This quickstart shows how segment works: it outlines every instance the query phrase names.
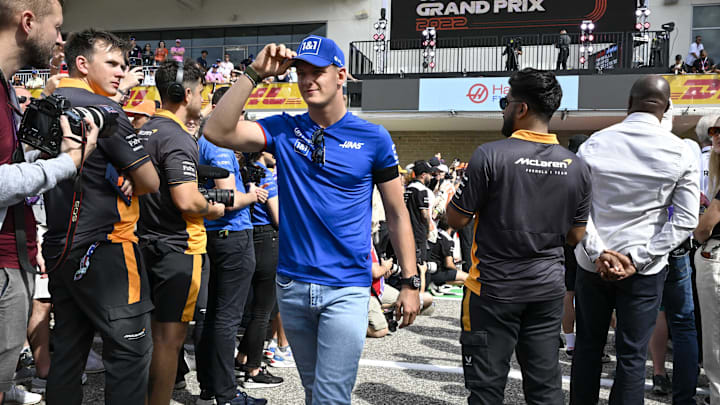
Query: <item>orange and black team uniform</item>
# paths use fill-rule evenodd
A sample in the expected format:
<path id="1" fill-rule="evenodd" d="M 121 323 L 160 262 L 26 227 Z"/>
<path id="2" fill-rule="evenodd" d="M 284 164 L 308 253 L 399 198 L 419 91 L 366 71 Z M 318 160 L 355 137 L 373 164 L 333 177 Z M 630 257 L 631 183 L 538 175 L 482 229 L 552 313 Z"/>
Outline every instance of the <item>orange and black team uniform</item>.
<path id="1" fill-rule="evenodd" d="M 155 307 L 154 320 L 161 322 L 188 322 L 194 319 L 196 305 L 202 308 L 206 305 L 207 295 L 201 291 L 201 279 L 204 272 L 207 276 L 206 244 L 207 240 L 203 217 L 183 214 L 173 203 L 170 191 L 172 187 L 185 183 L 197 184 L 197 168 L 199 157 L 198 145 L 185 125 L 172 113 L 166 110 L 159 110 L 151 120 L 142 127 L 139 136 L 158 171 L 161 183 L 159 192 L 141 196 L 141 218 L 138 228 L 142 250 L 148 268 Z"/>
<path id="2" fill-rule="evenodd" d="M 81 374 L 96 331 L 103 337 L 103 357 L 106 368 L 105 403 L 110 404 L 144 403 L 152 345 L 150 326 L 151 299 L 149 283 L 138 248 L 135 227 L 139 217 L 139 200 L 134 196 L 128 205 L 118 193 L 116 184 L 107 179 L 109 172 L 121 173 L 135 169 L 148 162 L 150 158 L 138 140 L 129 121 L 118 105 L 106 97 L 95 94 L 83 81 L 66 78 L 61 81 L 55 93 L 68 98 L 73 107 L 108 105 L 120 112 L 117 129 L 112 136 L 98 139 L 97 148 L 86 160 L 82 178 L 83 193 L 75 236 L 67 259 L 50 273 L 49 285 L 55 316 L 53 365 L 48 376 L 47 404 L 81 405 L 82 399 Z M 48 230 L 45 235 L 42 249 L 47 269 L 54 268 L 66 245 L 74 192 L 74 180 L 67 180 L 45 194 Z"/>
<path id="3" fill-rule="evenodd" d="M 523 386 L 528 404 L 562 404 L 561 372 L 558 363 L 558 343 L 564 293 L 564 243 L 571 228 L 585 225 L 589 215 L 591 196 L 590 170 L 582 160 L 559 144 L 555 135 L 516 130 L 511 138 L 482 145 L 474 152 L 460 187 L 450 204 L 451 208 L 468 217 L 475 216 L 472 252 L 472 266 L 465 284 L 461 321 L 462 327 L 461 340 L 466 387 L 470 390 L 469 404 L 497 404 L 502 402 L 511 356 L 515 350 L 523 375 Z"/>

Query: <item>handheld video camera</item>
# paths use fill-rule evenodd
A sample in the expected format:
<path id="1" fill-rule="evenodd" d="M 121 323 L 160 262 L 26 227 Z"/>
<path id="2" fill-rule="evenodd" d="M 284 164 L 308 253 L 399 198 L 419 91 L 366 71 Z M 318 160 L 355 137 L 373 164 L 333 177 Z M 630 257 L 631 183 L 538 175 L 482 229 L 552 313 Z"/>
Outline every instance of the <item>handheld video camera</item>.
<path id="1" fill-rule="evenodd" d="M 230 206 L 234 205 L 234 190 L 224 189 L 206 189 L 199 185 L 199 190 L 208 202 L 222 203 L 226 206 Z M 226 178 L 230 175 L 229 171 L 218 167 L 203 165 L 198 165 L 197 171 L 198 173 L 199 184 L 203 184 L 212 179 Z"/>
<path id="2" fill-rule="evenodd" d="M 241 174 L 244 184 L 255 183 L 253 184 L 259 185 L 262 180 L 265 176 L 265 170 L 251 162 L 249 162 L 241 168 Z"/>
<path id="3" fill-rule="evenodd" d="M 58 156 L 61 152 L 63 133 L 60 123 L 60 116 L 65 115 L 68 119 L 72 133 L 81 136 L 85 133 L 85 125 L 84 118 L 90 118 L 100 130 L 99 137 L 109 137 L 114 133 L 117 126 L 118 111 L 114 107 L 107 105 L 102 105 L 72 108 L 68 99 L 59 95 L 52 95 L 43 99 L 33 99 L 27 108 L 22 119 L 18 136 L 20 141 L 54 157 Z"/>

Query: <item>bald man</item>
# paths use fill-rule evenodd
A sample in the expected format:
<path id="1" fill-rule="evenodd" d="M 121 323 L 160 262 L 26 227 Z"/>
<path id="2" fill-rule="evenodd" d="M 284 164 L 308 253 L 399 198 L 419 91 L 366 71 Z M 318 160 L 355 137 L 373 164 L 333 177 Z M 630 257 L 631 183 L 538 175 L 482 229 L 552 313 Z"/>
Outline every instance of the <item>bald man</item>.
<path id="1" fill-rule="evenodd" d="M 676 260 L 676 249 L 690 236 L 698 221 L 699 191 L 699 168 L 693 150 L 683 141 L 661 126 L 663 115 L 669 108 L 670 86 L 661 76 L 646 76 L 633 84 L 629 100 L 628 115 L 624 121 L 596 133 L 580 147 L 578 155 L 591 167 L 593 190 L 592 210 L 585 237 L 575 250 L 578 266 L 576 286 L 577 339 L 571 374 L 571 404 L 596 404 L 598 400 L 602 353 L 613 308 L 617 315 L 616 343 L 617 355 L 617 369 L 609 404 L 643 404 L 646 354 L 660 304 L 665 281 L 668 276 L 668 260 Z M 689 262 L 685 271 L 691 272 Z M 672 205 L 672 216 L 667 214 Z"/>

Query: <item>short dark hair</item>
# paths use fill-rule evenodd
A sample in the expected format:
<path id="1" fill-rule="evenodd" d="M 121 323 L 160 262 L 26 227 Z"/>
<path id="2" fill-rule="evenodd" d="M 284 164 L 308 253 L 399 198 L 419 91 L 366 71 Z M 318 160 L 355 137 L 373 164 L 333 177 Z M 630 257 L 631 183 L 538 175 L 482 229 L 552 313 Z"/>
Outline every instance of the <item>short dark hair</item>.
<path id="1" fill-rule="evenodd" d="M 528 104 L 530 111 L 548 121 L 559 107 L 562 99 L 562 89 L 554 74 L 555 73 L 530 68 L 526 68 L 513 74 L 509 81 L 512 96 Z"/>
<path id="2" fill-rule="evenodd" d="M 201 54 L 205 53 L 206 54 L 209 52 L 206 50 L 202 50 L 201 53 Z"/>
<path id="3" fill-rule="evenodd" d="M 102 43 L 110 46 L 112 50 L 116 49 L 120 50 L 124 53 L 128 49 L 129 43 L 121 39 L 112 33 L 105 31 L 99 31 L 91 28 L 83 31 L 71 33 L 64 47 L 65 58 L 67 63 L 70 74 L 76 70 L 76 57 L 83 56 L 91 61 L 95 51 L 95 44 Z"/>
<path id="4" fill-rule="evenodd" d="M 217 89 L 213 95 L 212 102 L 211 100 L 212 105 L 217 105 L 220 101 L 221 99 L 230 88 L 231 87 L 222 87 L 218 89 Z"/>
<path id="5" fill-rule="evenodd" d="M 163 104 L 170 101 L 168 93 L 171 84 L 175 82 L 179 65 L 177 61 L 165 61 L 158 69 L 155 75 L 156 86 L 160 94 Z M 193 85 L 199 80 L 203 80 L 205 74 L 198 64 L 192 61 L 188 60 L 183 63 L 183 87 L 188 89 L 188 86 Z"/>
<path id="6" fill-rule="evenodd" d="M 682 59 L 682 55 L 679 54 L 675 56 L 676 61 L 677 60 Z"/>
<path id="7" fill-rule="evenodd" d="M 0 26 L 4 26 L 7 24 L 11 23 L 16 14 L 24 10 L 31 10 L 39 19 L 45 16 L 50 12 L 51 8 L 50 5 L 56 1 L 63 7 L 64 3 L 63 0 L 0 0 Z"/>

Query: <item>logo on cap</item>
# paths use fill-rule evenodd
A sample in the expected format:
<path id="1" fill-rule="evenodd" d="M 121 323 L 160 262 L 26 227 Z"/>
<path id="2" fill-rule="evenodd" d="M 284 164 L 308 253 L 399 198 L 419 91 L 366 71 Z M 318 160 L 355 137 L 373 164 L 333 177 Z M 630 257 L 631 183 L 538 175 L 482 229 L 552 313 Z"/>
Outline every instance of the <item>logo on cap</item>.
<path id="1" fill-rule="evenodd" d="M 300 49 L 300 54 L 309 54 L 318 55 L 322 39 L 318 38 L 308 38 L 301 44 Z"/>

